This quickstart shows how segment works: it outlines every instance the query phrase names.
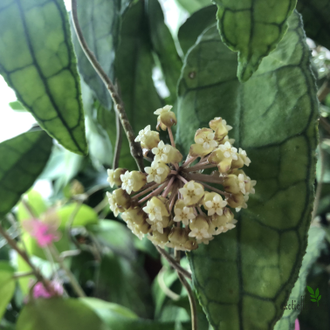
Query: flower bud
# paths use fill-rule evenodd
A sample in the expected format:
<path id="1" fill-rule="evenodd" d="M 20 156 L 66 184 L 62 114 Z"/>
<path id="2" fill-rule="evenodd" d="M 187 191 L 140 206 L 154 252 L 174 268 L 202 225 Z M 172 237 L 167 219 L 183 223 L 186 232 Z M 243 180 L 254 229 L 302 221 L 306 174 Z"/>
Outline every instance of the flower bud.
<path id="1" fill-rule="evenodd" d="M 160 140 L 159 137 L 159 133 L 155 131 L 151 131 L 150 129 L 150 125 L 148 125 L 142 130 L 140 130 L 138 135 L 135 139 L 134 141 L 136 142 L 140 142 L 141 144 L 142 149 L 146 149 L 150 150 L 155 147 L 156 147 Z"/>
<path id="2" fill-rule="evenodd" d="M 176 116 L 174 112 L 170 111 L 172 108 L 172 106 L 166 105 L 165 107 L 157 109 L 154 113 L 154 114 L 158 115 L 157 120 L 157 130 L 159 130 L 159 127 L 163 130 L 165 131 L 166 129 L 171 127 L 177 123 L 177 121 Z"/>
<path id="3" fill-rule="evenodd" d="M 212 233 L 211 235 L 210 230 L 211 229 L 207 220 L 204 216 L 200 215 L 196 217 L 197 218 L 188 225 L 191 230 L 190 234 L 189 232 L 189 237 L 194 237 L 196 238 L 198 243 L 205 238 L 206 239 L 208 239 L 212 237 Z"/>
<path id="4" fill-rule="evenodd" d="M 133 222 L 139 225 L 140 225 L 144 224 L 147 218 L 147 214 L 144 212 L 143 211 L 141 207 L 137 206 L 133 206 L 128 209 L 121 215 L 124 220 L 124 221 L 129 222 L 127 221 Z"/>
<path id="5" fill-rule="evenodd" d="M 140 190 L 146 183 L 146 176 L 144 173 L 137 171 L 133 171 L 131 172 L 130 173 L 130 177 L 132 188 L 133 191 L 136 192 Z"/>
<path id="6" fill-rule="evenodd" d="M 247 206 L 246 202 L 248 199 L 248 195 L 245 196 L 241 193 L 237 193 L 239 194 L 232 194 L 227 200 L 228 205 L 233 208 L 238 212 L 242 209 L 240 208 L 247 208 Z"/>
<path id="7" fill-rule="evenodd" d="M 239 183 L 239 181 L 237 175 L 233 174 L 230 174 L 223 178 L 223 184 L 224 188 L 227 192 L 235 194 L 239 193 L 241 190 Z"/>
<path id="8" fill-rule="evenodd" d="M 119 186 L 121 186 L 122 182 L 120 178 L 120 176 L 126 172 L 127 171 L 126 169 L 118 168 L 114 170 L 110 169 L 107 170 L 108 177 L 107 180 L 112 188 L 114 185 Z"/>
<path id="9" fill-rule="evenodd" d="M 155 156 L 154 161 L 158 162 L 171 163 L 177 163 L 181 161 L 183 157 L 181 153 L 177 149 L 170 145 L 165 145 L 163 141 L 160 141 L 157 147 L 153 148 L 152 152 Z"/>
<path id="10" fill-rule="evenodd" d="M 228 133 L 228 131 L 232 129 L 232 126 L 228 125 L 227 126 L 226 120 L 225 120 L 220 117 L 217 117 L 212 120 L 209 123 L 210 128 L 214 130 L 215 132 L 215 139 L 218 141 L 222 140 Z"/>
<path id="11" fill-rule="evenodd" d="M 111 193 L 107 192 L 107 195 L 111 210 L 112 210 L 115 216 L 118 216 L 119 213 L 123 212 L 129 208 L 131 204 L 131 200 L 127 192 L 120 188 L 115 190 Z"/>
<path id="12" fill-rule="evenodd" d="M 163 248 L 165 247 L 165 245 L 168 241 L 169 229 L 164 229 L 163 233 L 161 233 L 158 231 L 154 231 L 150 233 L 149 234 L 147 237 L 149 240 L 153 242 L 153 244 L 157 245 Z"/>

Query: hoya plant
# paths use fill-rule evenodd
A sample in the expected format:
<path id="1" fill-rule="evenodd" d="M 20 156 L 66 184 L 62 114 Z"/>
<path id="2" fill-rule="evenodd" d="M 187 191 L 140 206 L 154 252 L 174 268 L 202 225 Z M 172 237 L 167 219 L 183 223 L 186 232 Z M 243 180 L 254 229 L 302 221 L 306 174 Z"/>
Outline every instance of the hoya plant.
<path id="1" fill-rule="evenodd" d="M 0 143 L 0 329 L 9 330 L 127 330 L 180 330 L 257 330 L 326 329 L 330 327 L 328 273 L 329 266 L 330 158 L 330 84 L 330 0 L 213 0 L 71 0 L 1 0 L 0 5 L 0 73 L 18 97 L 10 104 L 12 111 L 31 112 L 37 123 L 31 130 Z M 45 179 L 51 187 L 51 195 L 38 190 L 35 184 Z"/>

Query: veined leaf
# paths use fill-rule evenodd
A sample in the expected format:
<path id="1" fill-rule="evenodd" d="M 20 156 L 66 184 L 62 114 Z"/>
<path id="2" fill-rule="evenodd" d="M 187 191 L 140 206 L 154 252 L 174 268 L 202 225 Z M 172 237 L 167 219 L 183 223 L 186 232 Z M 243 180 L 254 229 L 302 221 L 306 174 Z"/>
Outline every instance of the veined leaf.
<path id="1" fill-rule="evenodd" d="M 35 330 L 39 329 L 48 330 L 91 330 L 89 329 L 98 330 L 110 330 L 102 321 L 95 312 L 80 300 L 70 298 L 70 299 L 53 298 L 51 299 L 38 299 L 24 306 L 17 321 L 16 330 Z"/>
<path id="2" fill-rule="evenodd" d="M 85 39 L 90 49 L 96 57 L 106 74 L 113 80 L 114 78 L 114 67 L 115 52 L 118 45 L 119 38 L 121 17 L 120 13 L 121 5 L 121 1 L 84 0 L 78 2 L 77 9 L 79 22 Z M 79 70 L 84 80 L 94 92 L 97 98 L 103 106 L 110 110 L 112 106 L 112 101 L 109 92 L 95 70 L 92 66 L 81 48 L 74 31 L 72 31 L 75 50 L 77 55 Z"/>
<path id="3" fill-rule="evenodd" d="M 0 320 L 1 320 L 4 313 L 8 304 L 10 301 L 15 291 L 15 281 L 13 277 L 14 271 L 14 270 L 7 261 L 0 261 L 0 298 L 1 296 L 0 303 Z"/>
<path id="4" fill-rule="evenodd" d="M 171 34 L 168 28 L 164 22 L 164 17 L 163 12 L 158 0 L 148 0 L 146 6 L 149 23 L 151 40 L 153 49 L 159 58 L 164 76 L 166 84 L 170 92 L 169 102 L 173 105 L 176 98 L 176 90 L 178 81 L 180 76 L 180 72 L 182 65 L 182 61 L 178 54 Z"/>
<path id="5" fill-rule="evenodd" d="M 192 14 L 184 23 L 180 28 L 178 32 L 178 38 L 182 49 L 185 54 L 188 52 L 189 48 L 194 45 L 198 37 L 204 29 L 208 28 L 211 25 L 216 22 L 216 11 L 217 7 L 214 5 L 208 6 L 201 9 Z"/>
<path id="6" fill-rule="evenodd" d="M 18 99 L 26 109 L 32 113 L 42 128 L 46 130 L 48 134 L 56 139 L 66 148 L 78 154 L 87 154 L 87 148 L 85 134 L 84 118 L 80 93 L 80 84 L 76 66 L 76 62 L 72 47 L 69 27 L 67 19 L 67 13 L 62 0 L 6 0 L 0 2 L 0 72 L 8 83 L 15 91 Z"/>
<path id="7" fill-rule="evenodd" d="M 283 312 L 283 307 L 297 278 L 306 246 L 306 234 L 309 226 L 313 196 L 313 185 L 315 173 L 316 123 L 318 106 L 314 80 L 309 65 L 309 53 L 299 15 L 295 13 L 289 20 L 290 28 L 273 53 L 264 59 L 255 75 L 247 82 L 243 84 L 236 79 L 237 58 L 220 41 L 215 27 L 211 27 L 198 40 L 186 57 L 179 88 L 178 129 L 179 140 L 188 152 L 196 129 L 207 126 L 209 121 L 217 116 L 223 117 L 234 127 L 230 136 L 236 139 L 235 145 L 246 150 L 252 162 L 246 172 L 252 178 L 257 180 L 256 195 L 249 196 L 248 209 L 237 214 L 238 223 L 236 228 L 215 238 L 209 245 L 200 246 L 196 251 L 189 254 L 195 284 L 200 300 L 213 327 L 222 330 L 246 329 L 271 329 Z"/>
<path id="8" fill-rule="evenodd" d="M 297 9 L 303 16 L 304 28 L 308 37 L 314 40 L 329 49 L 330 49 L 330 32 L 329 28 L 330 22 L 330 8 L 329 10 L 330 0 L 298 0 Z"/>
<path id="9" fill-rule="evenodd" d="M 232 50 L 238 52 L 238 68 L 237 75 L 240 81 L 247 81 L 258 68 L 262 58 L 268 55 L 278 44 L 287 30 L 287 20 L 296 6 L 296 0 L 271 0 L 267 1 L 261 0 L 238 0 L 234 1 L 230 0 L 214 0 L 218 7 L 218 27 L 223 42 Z"/>
<path id="10" fill-rule="evenodd" d="M 303 308 L 305 292 L 306 292 L 306 279 L 308 274 L 311 267 L 318 257 L 321 249 L 325 234 L 323 229 L 319 227 L 311 227 L 309 231 L 307 249 L 302 262 L 302 266 L 299 272 L 299 276 L 293 288 L 287 303 L 283 305 L 284 312 L 283 316 L 276 324 L 274 330 L 289 330 L 294 328 L 295 319 L 297 318 Z M 290 310 L 285 306 L 291 304 L 296 304 L 296 309 L 291 308 Z M 314 293 L 312 289 L 307 286 L 307 288 L 310 293 Z"/>
<path id="11" fill-rule="evenodd" d="M 52 147 L 52 139 L 43 131 L 32 131 L 20 135 L 9 140 L 5 141 L 0 144 L 0 159 L 3 160 L 0 166 L 0 216 L 6 215 L 18 201 L 21 195 L 31 187 L 47 163 Z"/>

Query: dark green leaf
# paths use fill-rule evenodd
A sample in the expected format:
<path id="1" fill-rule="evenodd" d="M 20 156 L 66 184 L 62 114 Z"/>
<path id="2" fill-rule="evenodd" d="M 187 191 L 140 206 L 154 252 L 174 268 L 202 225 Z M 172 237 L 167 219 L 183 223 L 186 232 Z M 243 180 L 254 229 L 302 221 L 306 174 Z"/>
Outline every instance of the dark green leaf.
<path id="1" fill-rule="evenodd" d="M 307 286 L 307 290 L 312 294 L 314 294 L 314 291 L 311 287 Z"/>
<path id="2" fill-rule="evenodd" d="M 212 0 L 176 0 L 182 7 L 190 13 L 192 13 L 200 9 L 209 5 L 210 5 L 211 1 Z"/>
<path id="3" fill-rule="evenodd" d="M 131 6 L 125 13 L 123 19 L 121 35 L 121 42 L 118 49 L 115 62 L 116 76 L 118 80 L 122 97 L 124 102 L 126 111 L 130 121 L 136 134 L 142 129 L 149 124 L 152 119 L 157 117 L 152 114 L 156 109 L 162 106 L 162 102 L 155 88 L 152 77 L 152 70 L 154 66 L 150 45 L 148 24 L 143 1 L 139 1 Z M 125 136 L 122 141 L 126 142 Z"/>
<path id="4" fill-rule="evenodd" d="M 312 227 L 309 229 L 308 242 L 306 253 L 303 258 L 302 265 L 299 272 L 299 276 L 296 282 L 286 305 L 293 302 L 297 307 L 294 309 L 286 309 L 282 317 L 276 324 L 274 330 L 288 330 L 292 329 L 296 319 L 300 313 L 303 308 L 306 284 L 306 277 L 307 277 L 311 267 L 314 263 L 318 257 L 321 251 L 325 234 L 322 228 L 318 227 Z M 307 286 L 307 288 L 310 293 L 314 293 L 312 289 Z"/>
<path id="5" fill-rule="evenodd" d="M 330 1 L 328 0 L 299 0 L 297 4 L 297 10 L 302 14 L 303 18 L 304 26 L 307 36 L 322 45 L 329 49 L 330 49 L 330 32 L 329 28 L 330 20 L 330 13 L 329 9 Z"/>
<path id="6" fill-rule="evenodd" d="M 311 299 L 312 302 L 317 302 L 317 300 L 315 299 Z"/>
<path id="7" fill-rule="evenodd" d="M 7 0 L 0 3 L 0 72 L 8 83 L 15 91 L 18 99 L 34 116 L 39 123 L 51 136 L 55 138 L 66 148 L 78 154 L 87 154 L 87 148 L 85 135 L 84 118 L 81 99 L 79 78 L 76 67 L 76 62 L 72 47 L 66 9 L 62 0 Z"/>
<path id="8" fill-rule="evenodd" d="M 250 197 L 248 209 L 237 214 L 238 222 L 237 228 L 216 238 L 208 245 L 201 246 L 194 252 L 189 254 L 198 296 L 214 329 L 239 329 L 241 324 L 254 329 L 271 329 L 283 312 L 282 308 L 297 278 L 306 246 L 306 237 L 312 209 L 315 162 L 317 103 L 314 80 L 309 67 L 309 54 L 298 13 L 290 17 L 290 28 L 271 56 L 264 59 L 257 73 L 246 84 L 239 83 L 236 77 L 237 60 L 235 54 L 230 52 L 220 41 L 214 26 L 201 36 L 186 58 L 179 87 L 178 131 L 180 144 L 188 151 L 196 129 L 208 125 L 209 120 L 217 116 L 225 118 L 234 128 L 230 136 L 236 139 L 235 145 L 246 150 L 252 162 L 246 173 L 252 178 L 257 180 L 256 194 Z"/>
<path id="9" fill-rule="evenodd" d="M 13 110 L 18 111 L 26 111 L 25 107 L 18 101 L 13 101 L 15 102 L 10 102 L 9 105 Z"/>
<path id="10" fill-rule="evenodd" d="M 238 0 L 234 1 L 230 0 L 214 0 L 218 7 L 217 18 L 218 16 L 218 26 L 222 40 L 231 50 L 238 52 L 238 66 L 237 75 L 240 81 L 247 81 L 258 68 L 263 57 L 267 56 L 270 52 L 274 50 L 284 35 L 287 29 L 287 20 L 296 6 L 296 0 L 278 0 L 274 1 L 254 0 Z"/>
<path id="11" fill-rule="evenodd" d="M 182 62 L 178 54 L 171 34 L 168 28 L 164 22 L 164 16 L 158 0 L 147 0 L 147 12 L 149 24 L 151 40 L 153 49 L 159 58 L 164 76 L 166 84 L 170 92 L 169 102 L 173 104 L 176 98 L 176 90 L 182 64 Z"/>
<path id="12" fill-rule="evenodd" d="M 317 288 L 315 292 L 315 298 L 317 298 L 319 294 L 319 289 Z"/>
<path id="13" fill-rule="evenodd" d="M 53 298 L 51 299 L 38 299 L 24 306 L 23 310 L 21 312 L 17 321 L 16 330 L 59 330 L 57 329 L 66 330 L 110 330 L 93 310 L 84 303 L 76 299 L 69 299 Z"/>
<path id="14" fill-rule="evenodd" d="M 77 8 L 79 21 L 83 34 L 90 49 L 96 57 L 106 74 L 113 80 L 114 76 L 114 66 L 115 51 L 118 45 L 118 41 L 120 30 L 120 24 L 121 18 L 120 13 L 121 1 L 113 1 L 79 0 Z M 77 55 L 79 70 L 84 80 L 94 92 L 97 98 L 103 106 L 110 110 L 112 105 L 111 97 L 106 87 L 85 55 L 77 39 L 76 34 L 72 31 L 75 50 Z"/>
<path id="15" fill-rule="evenodd" d="M 35 131 L 22 134 L 12 139 L 5 141 L 0 144 L 0 159 L 4 160 L 0 166 L 0 216 L 5 215 L 18 201 L 21 195 L 31 187 L 43 169 L 46 164 L 50 154 L 52 146 L 52 140 L 44 131 Z"/>
<path id="16" fill-rule="evenodd" d="M 216 11 L 217 7 L 213 5 L 212 6 L 208 6 L 197 11 L 190 16 L 180 28 L 178 32 L 178 38 L 182 49 L 185 54 L 187 53 L 188 49 L 194 45 L 199 35 L 208 27 L 216 22 Z"/>
<path id="17" fill-rule="evenodd" d="M 1 296 L 0 303 L 0 321 L 5 311 L 7 306 L 11 299 L 15 291 L 15 280 L 13 279 L 14 269 L 10 266 L 9 262 L 4 261 L 0 261 L 0 298 Z"/>
<path id="18" fill-rule="evenodd" d="M 318 297 L 317 301 L 320 301 L 322 296 L 321 295 L 319 296 Z"/>

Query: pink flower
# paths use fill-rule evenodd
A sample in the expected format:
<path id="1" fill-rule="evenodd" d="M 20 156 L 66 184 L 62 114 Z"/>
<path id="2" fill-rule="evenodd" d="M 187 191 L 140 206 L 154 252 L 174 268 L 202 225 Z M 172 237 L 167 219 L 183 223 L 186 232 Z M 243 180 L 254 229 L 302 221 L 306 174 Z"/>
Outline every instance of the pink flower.
<path id="1" fill-rule="evenodd" d="M 299 321 L 297 318 L 295 321 L 295 330 L 300 330 L 300 326 Z"/>
<path id="2" fill-rule="evenodd" d="M 39 246 L 41 247 L 45 247 L 49 245 L 53 242 L 59 240 L 61 236 L 57 229 L 60 223 L 60 220 L 54 212 L 46 213 L 43 221 L 38 219 L 32 219 L 26 220 L 22 222 L 22 226 L 26 232 L 36 239 Z"/>
<path id="3" fill-rule="evenodd" d="M 33 296 L 35 299 L 38 298 L 43 298 L 48 299 L 55 296 L 62 296 L 64 291 L 62 286 L 59 282 L 54 280 L 55 281 L 50 282 L 50 291 L 53 291 L 51 292 L 47 291 L 42 282 L 39 282 L 34 286 L 33 291 Z"/>

